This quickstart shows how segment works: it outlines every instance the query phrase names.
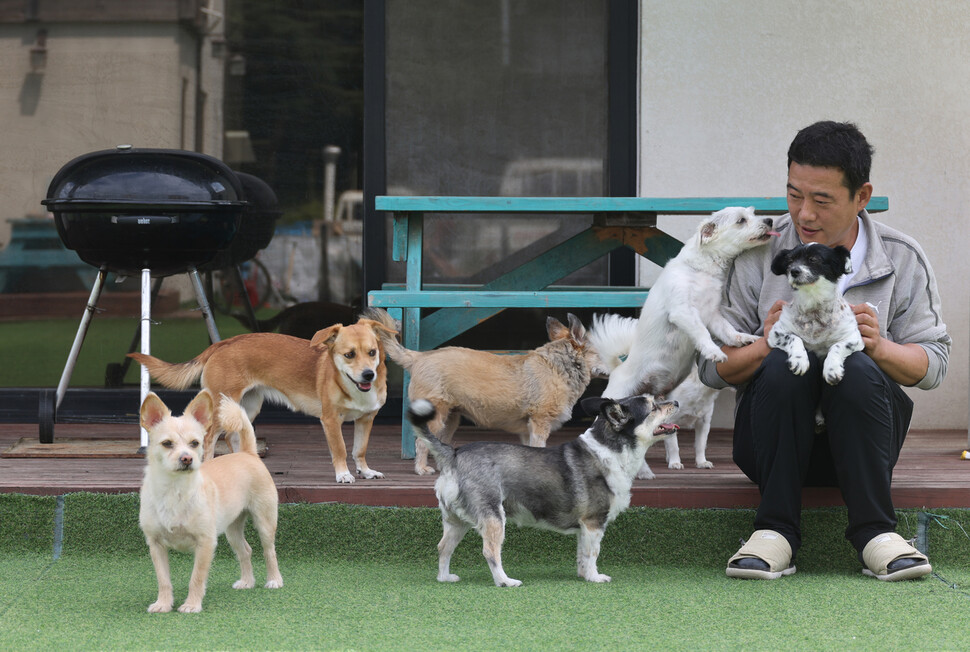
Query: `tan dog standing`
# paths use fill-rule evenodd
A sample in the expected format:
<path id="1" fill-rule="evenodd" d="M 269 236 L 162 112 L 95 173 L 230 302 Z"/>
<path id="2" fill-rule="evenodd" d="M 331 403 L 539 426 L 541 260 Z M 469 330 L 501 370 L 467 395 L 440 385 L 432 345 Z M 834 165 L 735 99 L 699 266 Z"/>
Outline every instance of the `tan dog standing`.
<path id="1" fill-rule="evenodd" d="M 147 610 L 153 613 L 172 611 L 173 602 L 168 555 L 169 548 L 185 552 L 194 551 L 195 557 L 187 598 L 178 610 L 184 613 L 201 611 L 209 571 L 220 534 L 225 534 L 239 561 L 241 576 L 232 588 L 247 589 L 255 586 L 250 547 L 243 534 L 248 513 L 260 537 L 266 565 L 266 588 L 280 588 L 283 584 L 275 554 L 275 537 L 277 526 L 278 493 L 272 477 L 256 453 L 256 440 L 251 423 L 240 406 L 223 396 L 218 418 L 238 439 L 239 451 L 203 463 L 203 438 L 215 416 L 211 396 L 203 390 L 192 400 L 181 417 L 174 417 L 158 396 L 151 392 L 142 404 L 139 421 L 149 434 L 146 469 L 140 495 L 140 526 L 146 537 L 158 582 L 158 598 Z"/>
<path id="2" fill-rule="evenodd" d="M 447 347 L 425 352 L 408 350 L 395 339 L 394 321 L 386 311 L 372 308 L 363 313 L 369 318 L 382 321 L 386 327 L 381 336 L 388 356 L 410 372 L 409 396 L 425 398 L 434 406 L 435 414 L 428 425 L 432 433 L 444 443 L 450 443 L 463 415 L 481 427 L 499 429 L 520 435 L 521 443 L 543 448 L 550 434 L 571 418 L 573 408 L 594 375 L 606 375 L 598 354 L 589 342 L 585 328 L 576 316 L 568 314 L 569 328 L 550 316 L 547 320 L 549 342 L 525 354 L 503 355 L 460 347 Z M 434 470 L 428 463 L 428 449 L 420 438 L 416 443 L 415 472 L 420 475 L 433 474 Z"/>
<path id="3" fill-rule="evenodd" d="M 251 421 L 259 412 L 265 399 L 292 409 L 319 418 L 323 427 L 338 482 L 351 484 L 355 479 L 348 469 L 341 426 L 344 421 L 354 421 L 353 455 L 358 474 L 366 478 L 382 478 L 383 474 L 367 467 L 365 455 L 374 418 L 386 400 L 386 370 L 383 347 L 377 333 L 387 331 L 386 326 L 371 320 L 363 319 L 350 326 L 337 324 L 317 332 L 311 340 L 273 333 L 254 333 L 239 335 L 213 344 L 191 361 L 174 365 L 140 353 L 128 355 L 147 367 L 152 377 L 167 388 L 185 389 L 201 377 L 201 386 L 214 396 L 225 395 L 244 406 Z M 206 459 L 212 459 L 216 440 L 224 428 L 215 420 L 205 438 Z"/>

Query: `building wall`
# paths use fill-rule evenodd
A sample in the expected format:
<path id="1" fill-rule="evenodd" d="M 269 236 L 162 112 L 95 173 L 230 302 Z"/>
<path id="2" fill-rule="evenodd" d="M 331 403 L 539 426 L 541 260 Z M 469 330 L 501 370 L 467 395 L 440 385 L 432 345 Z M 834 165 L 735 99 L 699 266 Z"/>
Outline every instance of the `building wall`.
<path id="1" fill-rule="evenodd" d="M 77 155 L 126 143 L 141 147 L 198 149 L 221 157 L 222 141 L 222 60 L 212 56 L 210 39 L 204 39 L 200 60 L 198 32 L 174 20 L 170 22 L 15 22 L 0 24 L 0 163 L 0 244 L 9 238 L 7 219 L 43 214 L 41 203 L 50 180 L 62 165 Z M 202 64 L 203 89 L 206 96 L 202 148 L 196 148 L 196 94 L 199 60 Z M 47 29 L 46 64 L 41 72 L 31 72 L 30 52 L 38 30 Z"/>
<path id="2" fill-rule="evenodd" d="M 872 173 L 875 194 L 889 196 L 890 210 L 877 218 L 918 238 L 934 266 L 943 300 L 943 313 L 953 344 L 947 379 L 936 391 L 909 391 L 916 402 L 913 428 L 966 428 L 968 424 L 968 266 L 968 200 L 970 196 L 970 48 L 966 3 L 941 0 L 859 0 L 849 3 L 826 0 L 783 1 L 761 0 L 682 2 L 641 0 L 640 194 L 644 196 L 778 196 L 785 195 L 787 147 L 798 129 L 823 118 L 857 123 L 876 150 Z M 715 426 L 730 427 L 735 393 L 726 390 L 720 398 Z M 663 217 L 662 226 L 684 238 L 693 231 L 696 221 Z M 656 271 L 643 268 L 641 277 L 646 280 Z"/>

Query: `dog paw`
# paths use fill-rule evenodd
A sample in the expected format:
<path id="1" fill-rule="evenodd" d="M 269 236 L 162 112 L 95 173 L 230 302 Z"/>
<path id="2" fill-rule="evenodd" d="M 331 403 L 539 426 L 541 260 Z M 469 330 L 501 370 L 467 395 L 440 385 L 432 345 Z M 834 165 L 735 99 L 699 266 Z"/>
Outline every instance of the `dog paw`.
<path id="1" fill-rule="evenodd" d="M 705 358 L 713 362 L 719 363 L 727 361 L 727 355 L 717 347 L 712 346 L 708 348 L 705 348 L 702 352 Z"/>
<path id="2" fill-rule="evenodd" d="M 358 476 L 359 475 L 366 479 L 381 479 L 385 477 L 383 473 L 368 468 L 366 469 L 357 469 Z"/>
<path id="3" fill-rule="evenodd" d="M 714 463 L 707 460 L 700 460 L 696 462 L 696 468 L 703 469 L 709 469 L 714 468 Z"/>
<path id="4" fill-rule="evenodd" d="M 505 579 L 500 581 L 496 582 L 496 585 L 502 587 L 517 587 L 522 585 L 521 581 L 511 578 L 506 577 Z"/>
<path id="5" fill-rule="evenodd" d="M 647 480 L 653 480 L 656 476 L 649 467 L 645 461 L 639 470 L 636 475 L 636 479 Z"/>
<path id="6" fill-rule="evenodd" d="M 668 468 L 674 470 L 682 470 L 684 467 L 683 463 L 679 461 L 674 462 L 674 461 L 668 463 Z"/>
<path id="7" fill-rule="evenodd" d="M 177 610 L 181 613 L 198 613 L 202 611 L 201 603 L 192 603 L 186 602 L 181 605 Z"/>
<path id="8" fill-rule="evenodd" d="M 435 475 L 436 471 L 433 467 L 425 465 L 425 466 L 415 468 L 415 473 L 420 476 L 431 475 Z"/>
<path id="9" fill-rule="evenodd" d="M 278 579 L 273 579 L 269 580 L 265 583 L 264 588 L 269 589 L 278 589 L 283 587 L 283 582 L 281 578 L 276 578 Z"/>
<path id="10" fill-rule="evenodd" d="M 252 589 L 255 585 L 255 581 L 252 579 L 245 580 L 241 579 L 235 582 L 232 586 L 233 589 Z"/>
<path id="11" fill-rule="evenodd" d="M 594 574 L 587 575 L 584 579 L 591 582 L 602 583 L 606 583 L 611 581 L 611 577 L 607 575 L 599 573 L 592 573 Z"/>
<path id="12" fill-rule="evenodd" d="M 442 582 L 457 582 L 461 579 L 458 575 L 449 573 L 449 574 L 440 575 L 437 577 L 437 581 Z"/>
<path id="13" fill-rule="evenodd" d="M 742 333 L 738 333 L 734 339 L 734 347 L 741 347 L 755 342 L 760 339 L 757 335 Z"/>
<path id="14" fill-rule="evenodd" d="M 166 603 L 156 602 L 149 605 L 147 611 L 150 613 L 169 613 L 172 609 L 172 603 Z"/>
<path id="15" fill-rule="evenodd" d="M 796 375 L 804 375 L 808 370 L 810 362 L 806 354 L 794 354 L 789 356 L 788 363 L 789 369 Z"/>
<path id="16" fill-rule="evenodd" d="M 830 366 L 826 364 L 823 370 L 823 377 L 828 384 L 835 385 L 841 381 L 844 375 L 844 367 L 840 365 L 834 365 Z"/>

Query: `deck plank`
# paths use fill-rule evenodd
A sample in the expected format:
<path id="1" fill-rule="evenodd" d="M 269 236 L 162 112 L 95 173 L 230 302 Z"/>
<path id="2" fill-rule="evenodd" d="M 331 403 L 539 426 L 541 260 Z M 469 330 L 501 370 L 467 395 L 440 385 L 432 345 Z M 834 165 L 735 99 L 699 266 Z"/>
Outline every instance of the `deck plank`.
<path id="1" fill-rule="evenodd" d="M 337 485 L 321 428 L 311 424 L 263 425 L 256 421 L 257 436 L 266 443 L 265 463 L 273 475 L 283 502 L 333 502 L 385 506 L 437 506 L 433 490 L 435 476 L 423 477 L 413 474 L 413 462 L 400 457 L 400 426 L 392 424 L 375 425 L 367 456 L 370 467 L 385 473 L 385 479 L 359 480 L 351 485 Z M 678 471 L 665 468 L 663 446 L 654 446 L 646 456 L 658 478 L 635 482 L 631 505 L 671 508 L 754 508 L 759 500 L 757 489 L 731 461 L 731 431 L 715 428 L 709 439 L 707 457 L 716 464 L 714 469 L 693 469 L 693 437 L 689 429 L 680 433 L 681 456 L 687 468 Z M 896 508 L 970 508 L 970 460 L 959 459 L 966 446 L 965 430 L 920 430 L 909 433 L 894 474 L 893 491 Z M 122 493 L 139 491 L 145 461 L 133 457 L 80 458 L 32 457 L 0 459 L 0 492 L 53 495 L 75 492 Z M 70 438 L 117 440 L 129 437 L 137 443 L 137 427 L 124 424 L 57 424 L 54 442 Z M 0 452 L 7 451 L 23 437 L 37 437 L 36 424 L 0 424 Z M 808 507 L 843 505 L 837 488 L 806 488 L 803 499 Z M 473 428 L 460 430 L 456 441 L 459 445 L 475 439 L 514 440 L 507 434 Z M 553 446 L 579 434 L 577 428 L 568 428 L 550 437 Z M 348 423 L 343 430 L 349 449 L 352 438 L 352 427 Z"/>

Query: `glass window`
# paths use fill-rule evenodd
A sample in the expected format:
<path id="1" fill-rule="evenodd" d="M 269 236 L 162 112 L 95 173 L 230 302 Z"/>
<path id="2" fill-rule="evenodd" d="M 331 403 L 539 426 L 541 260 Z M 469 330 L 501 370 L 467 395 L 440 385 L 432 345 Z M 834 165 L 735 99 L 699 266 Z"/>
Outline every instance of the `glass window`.
<path id="1" fill-rule="evenodd" d="M 606 61 L 607 3 L 578 0 L 531 0 L 482 3 L 427 0 L 389 0 L 386 5 L 386 177 L 388 194 L 439 195 L 571 196 L 604 194 L 608 107 Z M 424 236 L 429 244 L 424 274 L 427 282 L 484 283 L 501 274 L 516 253 L 543 239 L 562 241 L 585 227 L 584 218 L 547 217 L 470 219 L 466 216 L 427 217 Z M 562 282 L 605 284 L 607 267 L 604 259 L 570 276 Z M 403 281 L 403 265 L 387 260 L 389 281 Z"/>

